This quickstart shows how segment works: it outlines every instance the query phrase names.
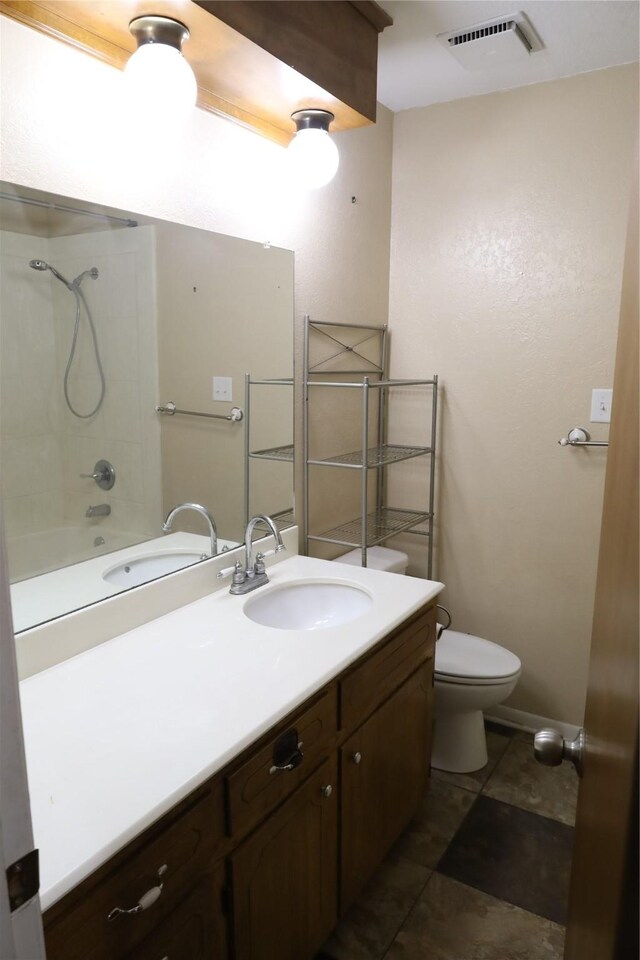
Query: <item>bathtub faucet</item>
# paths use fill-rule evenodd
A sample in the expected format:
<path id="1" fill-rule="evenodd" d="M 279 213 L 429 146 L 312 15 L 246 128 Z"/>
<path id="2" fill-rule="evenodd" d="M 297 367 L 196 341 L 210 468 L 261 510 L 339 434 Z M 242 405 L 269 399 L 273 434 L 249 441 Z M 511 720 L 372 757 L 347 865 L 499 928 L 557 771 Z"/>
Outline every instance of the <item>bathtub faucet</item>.
<path id="1" fill-rule="evenodd" d="M 163 532 L 170 532 L 172 529 L 173 520 L 178 513 L 184 510 L 193 510 L 202 515 L 206 520 L 208 524 L 210 532 L 210 556 L 214 556 L 218 553 L 217 542 L 217 532 L 215 522 L 213 517 L 206 507 L 196 503 L 184 503 L 176 506 L 169 512 L 162 526 Z"/>
<path id="2" fill-rule="evenodd" d="M 97 505 L 90 505 L 85 512 L 85 517 L 89 518 L 98 517 L 105 517 L 111 515 L 111 506 L 108 504 L 101 504 Z"/>

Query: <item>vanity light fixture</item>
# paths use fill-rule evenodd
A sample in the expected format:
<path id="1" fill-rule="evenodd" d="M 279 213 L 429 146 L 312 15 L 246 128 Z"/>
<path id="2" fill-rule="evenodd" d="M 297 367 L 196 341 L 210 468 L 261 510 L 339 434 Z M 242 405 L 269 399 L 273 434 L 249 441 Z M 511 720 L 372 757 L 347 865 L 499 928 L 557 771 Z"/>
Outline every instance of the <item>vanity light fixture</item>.
<path id="1" fill-rule="evenodd" d="M 296 124 L 297 132 L 288 147 L 288 153 L 293 167 L 299 180 L 307 187 L 315 188 L 323 186 L 333 178 L 339 166 L 339 152 L 334 142 L 329 135 L 329 125 L 335 118 L 331 112 L 320 109 L 305 109 L 294 112 L 290 117 Z"/>
<path id="2" fill-rule="evenodd" d="M 136 18 L 129 23 L 129 29 L 137 41 L 138 47 L 126 64 L 125 76 L 132 95 L 146 110 L 164 117 L 184 114 L 195 105 L 197 94 L 197 84 L 193 71 L 182 54 L 182 45 L 190 36 L 189 29 L 180 21 L 162 16 L 150 15 Z"/>

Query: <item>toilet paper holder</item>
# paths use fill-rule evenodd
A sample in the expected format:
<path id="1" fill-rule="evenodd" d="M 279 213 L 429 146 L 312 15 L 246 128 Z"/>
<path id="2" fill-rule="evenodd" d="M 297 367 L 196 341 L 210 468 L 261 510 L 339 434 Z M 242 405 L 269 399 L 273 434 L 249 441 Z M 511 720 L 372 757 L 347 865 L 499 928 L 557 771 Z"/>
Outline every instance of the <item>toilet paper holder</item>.
<path id="1" fill-rule="evenodd" d="M 442 611 L 447 617 L 447 623 L 443 625 L 439 623 L 436 624 L 436 640 L 439 640 L 443 632 L 448 629 L 451 625 L 452 621 L 452 617 L 450 612 L 447 608 L 442 605 L 436 605 L 436 610 Z"/>

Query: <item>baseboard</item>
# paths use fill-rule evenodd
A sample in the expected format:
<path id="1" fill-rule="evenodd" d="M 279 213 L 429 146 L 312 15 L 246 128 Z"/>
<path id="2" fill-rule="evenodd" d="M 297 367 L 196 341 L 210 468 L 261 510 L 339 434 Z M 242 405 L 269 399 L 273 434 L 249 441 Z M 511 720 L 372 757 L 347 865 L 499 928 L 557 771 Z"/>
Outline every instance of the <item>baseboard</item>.
<path id="1" fill-rule="evenodd" d="M 572 740 L 577 736 L 580 728 L 572 724 L 533 714 L 503 705 L 498 705 L 491 710 L 491 714 L 485 714 L 486 720 L 492 720 L 510 727 L 534 733 L 544 728 L 552 728 L 558 730 L 565 739 Z"/>

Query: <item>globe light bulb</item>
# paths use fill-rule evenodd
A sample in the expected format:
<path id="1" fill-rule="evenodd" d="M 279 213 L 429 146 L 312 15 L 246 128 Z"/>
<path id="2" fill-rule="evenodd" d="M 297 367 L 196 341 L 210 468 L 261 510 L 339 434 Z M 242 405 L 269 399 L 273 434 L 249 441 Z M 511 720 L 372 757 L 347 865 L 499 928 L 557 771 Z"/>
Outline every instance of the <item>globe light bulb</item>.
<path id="1" fill-rule="evenodd" d="M 181 52 L 181 45 L 189 37 L 189 31 L 182 23 L 165 17 L 149 16 L 136 18 L 129 25 L 130 31 L 137 39 L 139 46 L 126 64 L 124 73 L 130 97 L 143 114 L 170 119 L 186 115 L 194 106 L 197 98 L 197 83 L 191 68 Z"/>
<path id="2" fill-rule="evenodd" d="M 339 165 L 339 152 L 328 132 L 329 123 L 335 118 L 329 111 L 310 109 L 295 112 L 292 117 L 298 128 L 296 134 L 288 146 L 288 157 L 292 172 L 301 185 L 314 189 L 326 185 L 334 177 Z"/>

